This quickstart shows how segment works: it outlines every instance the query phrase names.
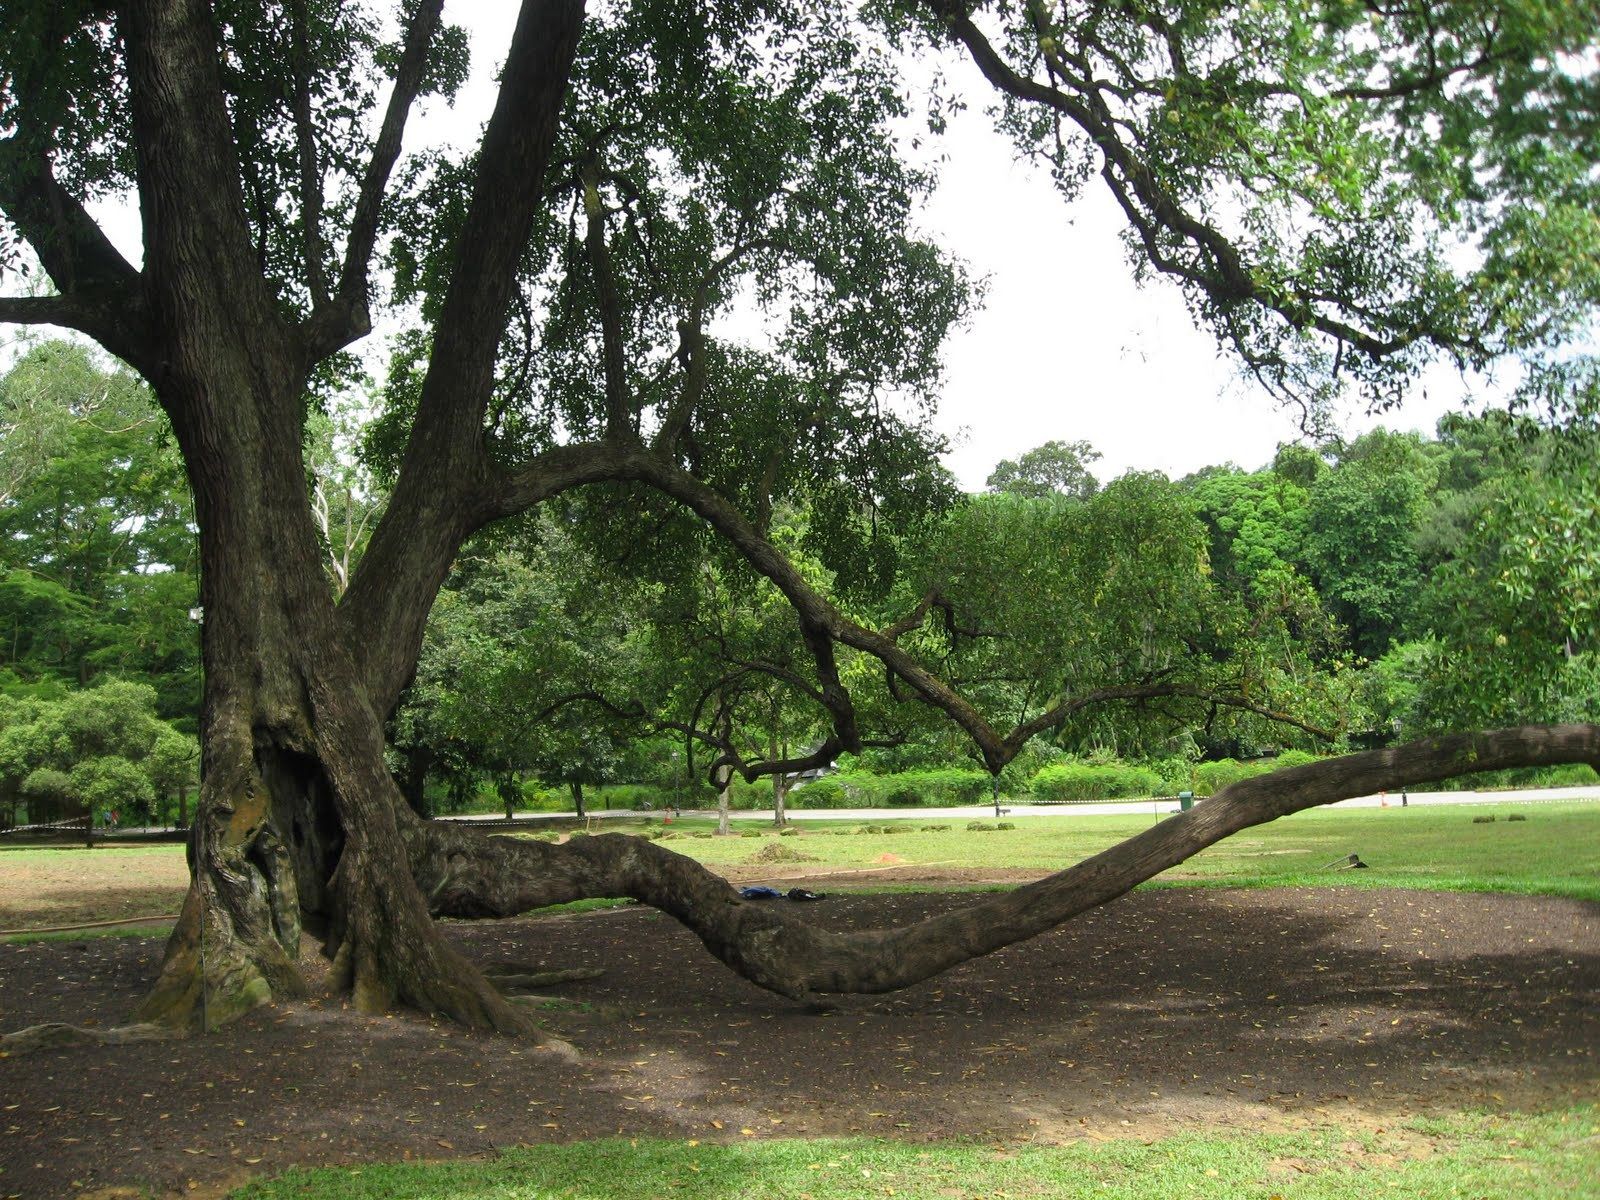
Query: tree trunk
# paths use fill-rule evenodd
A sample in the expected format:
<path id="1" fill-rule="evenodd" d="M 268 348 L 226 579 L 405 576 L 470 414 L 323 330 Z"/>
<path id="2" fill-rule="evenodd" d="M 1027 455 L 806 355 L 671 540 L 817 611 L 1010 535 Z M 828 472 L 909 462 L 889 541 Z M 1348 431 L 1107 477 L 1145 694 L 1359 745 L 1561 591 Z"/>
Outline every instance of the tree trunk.
<path id="1" fill-rule="evenodd" d="M 718 799 L 718 821 L 716 833 L 720 836 L 729 836 L 731 832 L 730 821 L 730 803 L 731 783 L 733 771 L 731 765 L 723 765 L 716 768 L 716 780 Z"/>
<path id="2" fill-rule="evenodd" d="M 515 819 L 515 812 L 520 794 L 520 789 L 515 775 L 507 774 L 502 774 L 496 778 L 496 787 L 505 815 L 505 819 L 509 822 Z"/>
<path id="3" fill-rule="evenodd" d="M 576 815 L 579 820 L 586 820 L 584 804 L 583 786 L 581 782 L 574 781 L 569 784 Z"/>
<path id="4" fill-rule="evenodd" d="M 787 826 L 786 806 L 786 799 L 789 788 L 788 778 L 780 772 L 772 776 L 774 811 L 774 825 L 780 829 Z"/>
<path id="5" fill-rule="evenodd" d="M 201 345 L 179 339 L 157 392 L 173 417 L 194 488 L 202 570 L 203 780 L 190 839 L 192 883 L 166 952 L 160 977 L 138 1019 L 172 1026 L 214 1028 L 271 999 L 304 993 L 298 965 L 302 924 L 325 935 L 338 980 L 364 1012 L 384 1009 L 397 1000 L 454 1016 L 473 1027 L 522 1031 L 529 1024 L 471 965 L 444 945 L 410 879 L 407 856 L 395 820 L 405 804 L 384 762 L 381 718 L 370 708 L 337 619 L 306 494 L 298 431 L 301 371 L 297 362 L 265 338 L 244 348 L 220 331 Z"/>
<path id="6" fill-rule="evenodd" d="M 433 762 L 433 755 L 425 748 L 415 747 L 399 752 L 403 765 L 398 783 L 402 794 L 411 810 L 420 817 L 427 819 L 433 815 L 426 795 L 426 781 Z"/>

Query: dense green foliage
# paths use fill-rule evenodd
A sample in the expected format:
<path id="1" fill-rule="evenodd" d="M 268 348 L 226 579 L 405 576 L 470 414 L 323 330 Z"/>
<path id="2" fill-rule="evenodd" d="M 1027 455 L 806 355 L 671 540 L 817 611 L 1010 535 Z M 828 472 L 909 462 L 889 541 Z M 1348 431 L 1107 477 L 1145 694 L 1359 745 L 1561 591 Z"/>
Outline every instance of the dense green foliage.
<path id="1" fill-rule="evenodd" d="M 41 823 L 89 813 L 97 826 L 178 821 L 189 790 L 198 782 L 199 747 L 195 740 L 155 716 L 155 690 L 142 684 L 109 681 L 92 688 L 62 692 L 57 698 L 0 696 L 0 816 L 5 824 Z"/>
<path id="2" fill-rule="evenodd" d="M 622 777 L 697 780 L 712 762 L 753 775 L 854 746 L 861 763 L 953 772 L 970 763 L 944 718 L 1015 733 L 983 751 L 996 768 L 1033 736 L 1049 742 L 1019 780 L 1091 770 L 1096 755 L 1181 764 L 1364 743 L 1460 724 L 1595 712 L 1595 454 L 1557 445 L 1593 419 L 1596 375 L 1586 344 L 1599 300 L 1593 0 L 1392 9 L 1330 2 L 1062 6 L 928 3 L 633 5 L 601 9 L 575 24 L 576 52 L 536 177 L 484 182 L 495 147 L 446 146 L 404 160 L 390 194 L 358 197 L 378 108 L 403 57 L 375 6 L 321 4 L 217 12 L 218 99 L 239 163 L 238 222 L 272 309 L 338 326 L 341 304 L 363 319 L 305 342 L 307 497 L 342 597 L 385 499 L 429 410 L 485 458 L 453 481 L 472 528 L 519 513 L 504 494 L 538 494 L 554 450 L 634 449 L 659 475 L 616 473 L 521 529 L 490 528 L 455 565 L 391 741 L 414 803 L 444 783 L 459 799 L 488 780 L 513 804 L 527 778 L 576 788 Z M 1099 488 L 1087 443 L 1053 441 L 996 468 L 990 495 L 960 499 L 934 460 L 941 346 L 975 301 L 960 262 L 917 232 L 917 208 L 934 179 L 901 151 L 903 130 L 920 118 L 936 134 L 954 96 L 913 104 L 900 52 L 970 58 L 1002 99 L 1001 125 L 1071 199 L 1098 177 L 1124 215 L 1135 272 L 1175 279 L 1198 319 L 1270 390 L 1303 404 L 1313 425 L 1352 390 L 1377 407 L 1397 404 L 1431 358 L 1473 369 L 1518 359 L 1521 398 L 1568 431 L 1463 419 L 1434 441 L 1380 432 L 1349 444 L 1289 449 L 1265 472 L 1218 468 L 1182 482 L 1131 474 Z M 195 705 L 193 532 L 178 463 L 134 378 L 52 343 L 11 366 L 0 395 L 0 617 L 8 692 L 117 675 L 156 683 L 161 716 L 189 720 Z M 76 327 L 137 363 L 141 341 L 105 313 L 133 270 L 98 242 L 85 203 L 138 187 L 126 15 L 17 6 L 0 26 L 0 268 L 27 267 L 30 246 L 60 295 L 8 299 L 5 318 Z M 381 395 L 356 403 L 344 344 L 362 333 L 370 301 L 407 315 Z M 904 663 L 812 616 L 799 632 L 773 569 L 744 561 L 772 546 L 805 587 L 907 655 Z M 501 260 L 465 272 L 478 185 L 539 201 L 501 231 Z M 484 358 L 438 345 L 452 295 L 481 288 L 499 270 Z M 414 95 L 450 95 L 466 76 L 466 34 L 446 26 L 428 41 Z M 338 244 L 365 238 L 387 273 L 373 290 L 362 258 L 332 287 Z M 664 472 L 701 519 L 718 507 L 719 540 L 659 497 Z M 155 197 L 145 217 L 152 237 L 177 206 Z M 968 712 L 917 675 L 925 670 L 971 702 Z M 477 467 L 506 486 L 468 497 Z"/>
<path id="3" fill-rule="evenodd" d="M 1090 703 L 1004 773 L 1002 793 L 1052 801 L 1213 791 L 1231 776 L 1228 760 L 1369 744 L 1460 725 L 1580 718 L 1600 707 L 1596 668 L 1596 469 L 1584 435 L 1494 416 L 1446 418 L 1434 439 L 1380 432 L 1317 452 L 1289 447 L 1262 471 L 1210 468 L 1176 484 L 1132 474 L 1099 489 L 1019 488 L 968 498 L 910 537 L 879 526 L 901 568 L 895 589 L 859 609 L 864 620 L 884 622 L 933 591 L 949 608 L 905 638 L 982 706 L 1023 720 L 1066 698 L 1121 684 L 1152 693 Z M 391 730 L 397 774 L 419 808 L 475 806 L 487 786 L 509 807 L 570 807 L 586 785 L 637 783 L 643 790 L 609 803 L 714 803 L 708 768 L 727 747 L 749 764 L 805 755 L 823 735 L 816 676 L 781 595 L 740 561 L 665 514 L 660 539 L 613 554 L 615 506 L 602 495 L 482 539 L 460 562 L 435 608 L 418 675 Z M 42 342 L 0 379 L 11 431 L 3 450 L 9 490 L 0 505 L 8 567 L 0 592 L 10 627 L 5 691 L 49 705 L 104 672 L 156 688 L 155 716 L 194 721 L 193 541 L 180 469 L 141 388 L 74 346 Z M 887 689 L 866 656 L 845 655 L 842 666 L 872 731 L 884 742 L 794 797 L 812 807 L 983 802 L 990 783 L 945 721 Z M 316 424 L 310 486 L 325 497 L 333 585 L 359 556 L 366 511 L 383 503 L 353 461 L 348 430 L 332 415 Z M 175 784 L 152 786 L 94 756 L 95 768 L 62 758 L 11 771 L 7 795 L 17 802 L 30 775 L 33 791 L 153 816 Z M 810 512 L 782 509 L 771 533 L 821 588 L 832 585 L 830 569 L 806 553 Z M 772 787 L 736 783 L 734 808 L 771 805 Z M 1325 738 L 1270 718 L 1270 709 L 1328 730 Z M 1219 694 L 1246 696 L 1263 711 L 1215 705 Z"/>
<path id="4" fill-rule="evenodd" d="M 199 699 L 198 636 L 190 611 L 198 600 L 197 559 L 188 488 L 164 418 L 139 380 L 125 369 L 106 369 L 84 345 L 52 341 L 29 345 L 0 377 L 0 619 L 0 684 L 10 689 L 48 683 L 83 685 L 103 674 L 140 678 L 156 689 L 159 714 L 192 724 Z"/>

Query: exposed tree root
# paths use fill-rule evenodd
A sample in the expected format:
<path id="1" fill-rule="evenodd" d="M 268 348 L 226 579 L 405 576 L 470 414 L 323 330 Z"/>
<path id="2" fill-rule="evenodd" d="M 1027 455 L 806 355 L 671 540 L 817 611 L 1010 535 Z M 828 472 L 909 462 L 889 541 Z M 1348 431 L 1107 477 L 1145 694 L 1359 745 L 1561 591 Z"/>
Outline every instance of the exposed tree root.
<path id="1" fill-rule="evenodd" d="M 175 1039 L 183 1033 L 168 1026 L 151 1023 L 140 1023 L 101 1029 L 89 1029 L 65 1023 L 45 1023 L 0 1036 L 0 1056 L 18 1056 L 42 1050 L 92 1045 L 120 1045 L 138 1042 Z"/>
<path id="2" fill-rule="evenodd" d="M 598 978 L 606 974 L 603 968 L 573 968 L 544 971 L 531 971 L 518 964 L 494 964 L 484 969 L 485 976 L 505 995 L 524 994 L 537 988 Z"/>

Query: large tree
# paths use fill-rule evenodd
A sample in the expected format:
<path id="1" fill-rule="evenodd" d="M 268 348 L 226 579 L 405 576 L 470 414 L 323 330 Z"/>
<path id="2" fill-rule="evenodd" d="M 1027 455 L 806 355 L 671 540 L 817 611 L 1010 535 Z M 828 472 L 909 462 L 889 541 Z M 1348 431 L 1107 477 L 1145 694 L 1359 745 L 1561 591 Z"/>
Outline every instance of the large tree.
<path id="1" fill-rule="evenodd" d="M 788 997 L 890 989 L 1061 922 L 1242 827 L 1354 793 L 1504 765 L 1600 758 L 1600 729 L 1588 724 L 1466 733 L 1238 784 L 1222 797 L 1047 881 L 902 931 L 827 935 L 771 906 L 743 905 L 719 878 L 637 839 L 589 838 L 562 847 L 484 838 L 413 819 L 384 763 L 383 722 L 412 673 L 430 604 L 466 536 L 568 490 L 605 482 L 627 537 L 652 537 L 650 494 L 668 498 L 725 538 L 791 602 L 831 730 L 812 762 L 862 741 L 837 646 L 879 658 L 897 690 L 953 718 L 996 771 L 1034 734 L 1078 711 L 1071 696 L 1016 729 L 997 728 L 900 640 L 939 606 L 936 595 L 882 629 L 852 619 L 776 549 L 765 533 L 776 499 L 805 499 L 838 595 L 884 587 L 895 566 L 877 519 L 928 507 L 943 492 L 920 424 L 896 417 L 935 393 L 939 344 L 966 304 L 960 273 L 909 231 L 923 179 L 896 157 L 896 65 L 849 5 L 750 0 L 608 6 L 586 15 L 581 0 L 524 0 L 504 60 L 493 112 L 476 147 L 399 162 L 406 120 L 419 98 L 459 79 L 465 38 L 441 23 L 441 0 L 401 3 L 392 42 L 380 7 L 315 0 L 256 6 L 224 0 L 9 3 L 0 16 L 0 201 L 8 251 L 31 250 L 55 291 L 0 300 L 0 319 L 78 329 L 142 374 L 170 419 L 193 488 L 202 567 L 205 777 L 193 838 L 193 881 L 145 1017 L 208 1027 L 304 986 L 296 958 L 302 924 L 324 932 L 338 978 L 364 1010 L 404 1001 L 482 1027 L 524 1031 L 528 1020 L 438 936 L 432 915 L 492 916 L 589 894 L 632 894 L 682 919 L 735 970 Z M 1127 217 L 1135 269 L 1177 278 L 1196 309 L 1270 387 L 1312 404 L 1347 377 L 1392 400 L 1431 352 L 1473 365 L 1518 352 L 1547 394 L 1583 372 L 1560 346 L 1591 318 L 1596 287 L 1593 73 L 1583 72 L 1597 5 L 1409 3 L 920 3 L 869 5 L 882 35 L 968 56 L 1004 97 L 1003 123 L 1074 192 L 1097 173 Z M 392 376 L 389 413 L 370 441 L 393 465 L 389 501 L 341 597 L 330 589 L 303 449 L 306 419 L 385 300 L 414 304 L 419 324 Z M 143 261 L 130 263 L 97 226 L 91 205 L 112 196 L 138 203 Z M 766 315 L 762 336 L 740 340 L 726 314 L 745 295 Z M 1452 252 L 1457 231 L 1475 240 L 1476 256 Z"/>

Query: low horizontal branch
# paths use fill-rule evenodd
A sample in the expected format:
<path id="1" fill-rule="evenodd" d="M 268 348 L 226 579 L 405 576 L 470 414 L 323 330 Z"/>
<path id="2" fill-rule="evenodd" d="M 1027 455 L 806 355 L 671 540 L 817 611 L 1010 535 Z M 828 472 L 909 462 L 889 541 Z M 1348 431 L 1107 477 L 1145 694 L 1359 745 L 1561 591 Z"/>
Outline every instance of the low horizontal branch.
<path id="1" fill-rule="evenodd" d="M 479 835 L 449 824 L 412 821 L 406 827 L 418 883 L 437 917 L 502 917 L 557 903 L 592 897 L 631 897 L 673 916 L 696 933 L 714 955 L 748 980 L 799 1002 L 813 1003 L 827 993 L 879 993 L 907 987 L 963 962 L 1038 935 L 1112 899 L 1234 833 L 1292 813 L 1381 790 L 1393 791 L 1485 770 L 1578 763 L 1600 767 L 1600 724 L 1534 725 L 1439 737 L 1294 767 L 1234 783 L 1201 804 L 1078 864 L 1030 885 L 903 928 L 844 932 L 822 930 L 781 906 L 744 901 L 727 882 L 698 863 L 642 838 L 608 834 L 555 845 Z"/>

